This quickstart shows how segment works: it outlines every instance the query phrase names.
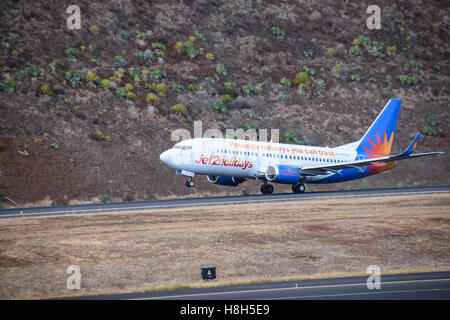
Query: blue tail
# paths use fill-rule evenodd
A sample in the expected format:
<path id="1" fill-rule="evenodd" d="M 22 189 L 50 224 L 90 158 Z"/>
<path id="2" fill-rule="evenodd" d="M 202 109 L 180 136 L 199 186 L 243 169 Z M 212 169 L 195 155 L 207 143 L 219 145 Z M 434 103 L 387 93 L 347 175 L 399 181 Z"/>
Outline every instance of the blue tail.
<path id="1" fill-rule="evenodd" d="M 402 101 L 401 99 L 390 99 L 384 108 L 362 138 L 358 141 L 358 145 L 356 149 L 357 153 L 369 157 L 382 156 L 386 156 L 390 154 L 390 150 L 393 142 L 395 130 Z"/>

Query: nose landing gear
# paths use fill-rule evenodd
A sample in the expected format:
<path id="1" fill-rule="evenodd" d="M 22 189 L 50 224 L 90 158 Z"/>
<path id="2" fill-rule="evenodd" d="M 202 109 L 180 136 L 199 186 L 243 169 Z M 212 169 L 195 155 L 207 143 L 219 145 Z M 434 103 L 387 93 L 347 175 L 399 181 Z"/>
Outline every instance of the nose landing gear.
<path id="1" fill-rule="evenodd" d="M 186 187 L 190 187 L 188 188 L 194 187 L 195 184 L 193 179 L 191 178 L 189 178 L 186 182 Z"/>

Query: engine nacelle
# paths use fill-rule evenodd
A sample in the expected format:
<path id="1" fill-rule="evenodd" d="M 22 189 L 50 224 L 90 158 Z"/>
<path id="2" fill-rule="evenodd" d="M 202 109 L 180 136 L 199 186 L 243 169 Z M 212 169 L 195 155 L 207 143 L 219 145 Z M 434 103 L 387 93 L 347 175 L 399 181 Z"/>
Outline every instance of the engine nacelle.
<path id="1" fill-rule="evenodd" d="M 273 166 L 268 166 L 265 176 L 268 181 L 287 184 L 297 184 L 301 177 L 300 173 L 298 169 L 290 166 L 284 165 L 277 165 Z"/>
<path id="2" fill-rule="evenodd" d="M 232 177 L 226 176 L 219 176 L 207 175 L 207 178 L 210 183 L 221 185 L 230 186 L 236 186 L 241 183 L 245 181 L 245 179 L 241 178 Z"/>

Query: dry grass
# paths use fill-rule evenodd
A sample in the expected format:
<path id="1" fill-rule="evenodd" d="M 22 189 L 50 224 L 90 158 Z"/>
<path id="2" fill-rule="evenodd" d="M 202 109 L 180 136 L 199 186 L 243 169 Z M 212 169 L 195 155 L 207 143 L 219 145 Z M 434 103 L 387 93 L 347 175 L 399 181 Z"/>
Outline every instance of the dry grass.
<path id="1" fill-rule="evenodd" d="M 182 209 L 162 209 L 101 214 L 70 215 L 0 220 L 0 298 L 41 298 L 67 295 L 130 291 L 135 288 L 146 289 L 176 288 L 188 285 L 199 286 L 200 267 L 216 266 L 220 284 L 241 283 L 333 275 L 364 274 L 367 267 L 373 264 L 379 265 L 383 272 L 403 270 L 450 270 L 450 198 L 448 194 L 399 196 L 298 201 L 293 202 L 197 207 Z M 81 291 L 71 291 L 66 288 L 66 267 L 73 264 L 81 266 Z"/>

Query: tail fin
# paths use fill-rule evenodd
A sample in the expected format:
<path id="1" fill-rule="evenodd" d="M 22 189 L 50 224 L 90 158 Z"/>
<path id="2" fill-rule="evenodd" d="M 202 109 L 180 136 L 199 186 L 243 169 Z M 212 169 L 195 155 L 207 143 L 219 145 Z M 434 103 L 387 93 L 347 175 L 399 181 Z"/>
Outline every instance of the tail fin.
<path id="1" fill-rule="evenodd" d="M 389 101 L 381 112 L 371 126 L 364 135 L 358 142 L 356 150 L 358 154 L 363 154 L 369 156 L 385 156 L 389 155 L 394 138 L 394 134 L 402 101 L 401 99 L 390 99 Z"/>

